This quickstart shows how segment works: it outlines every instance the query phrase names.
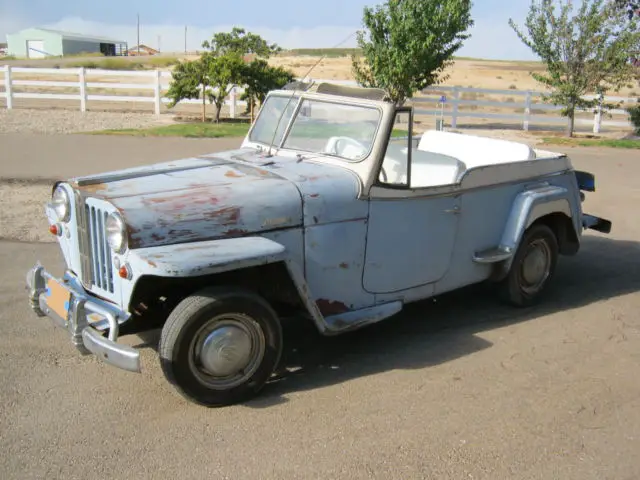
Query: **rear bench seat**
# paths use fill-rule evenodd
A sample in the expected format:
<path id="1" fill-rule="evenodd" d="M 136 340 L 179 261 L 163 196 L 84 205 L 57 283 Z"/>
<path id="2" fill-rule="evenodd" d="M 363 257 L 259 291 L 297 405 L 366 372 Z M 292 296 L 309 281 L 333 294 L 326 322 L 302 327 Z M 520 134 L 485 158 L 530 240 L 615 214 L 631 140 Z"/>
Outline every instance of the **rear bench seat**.
<path id="1" fill-rule="evenodd" d="M 465 164 L 467 169 L 483 166 L 522 161 L 536 160 L 535 151 L 526 144 L 499 139 L 468 135 L 463 135 L 455 133 L 431 130 L 423 134 L 417 148 L 421 151 L 426 151 L 455 157 Z"/>
<path id="2" fill-rule="evenodd" d="M 455 184 L 459 182 L 465 172 L 470 168 L 522 161 L 536 160 L 535 151 L 527 145 L 505 140 L 430 130 L 423 133 L 417 148 L 412 150 L 411 188 L 424 188 Z M 396 143 L 389 143 L 383 164 L 387 177 L 387 183 L 406 183 L 406 169 L 407 147 Z"/>

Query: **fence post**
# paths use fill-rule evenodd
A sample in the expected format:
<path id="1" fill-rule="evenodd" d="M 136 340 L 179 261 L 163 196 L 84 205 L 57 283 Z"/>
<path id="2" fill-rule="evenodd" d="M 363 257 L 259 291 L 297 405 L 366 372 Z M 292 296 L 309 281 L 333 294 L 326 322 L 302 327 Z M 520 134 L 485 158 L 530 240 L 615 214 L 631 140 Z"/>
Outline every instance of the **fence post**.
<path id="1" fill-rule="evenodd" d="M 5 79 L 6 106 L 8 110 L 13 108 L 13 101 L 11 71 L 11 66 L 6 64 L 4 73 Z"/>
<path id="2" fill-rule="evenodd" d="M 236 88 L 235 86 L 231 89 L 230 96 L 231 103 L 230 108 L 230 118 L 234 119 L 236 117 L 237 97 Z"/>
<path id="3" fill-rule="evenodd" d="M 524 119 L 523 124 L 523 128 L 524 132 L 529 130 L 529 126 L 531 111 L 531 105 L 532 95 L 531 91 L 527 91 L 525 101 Z"/>
<path id="4" fill-rule="evenodd" d="M 154 99 L 154 109 L 155 115 L 160 115 L 161 111 L 161 71 L 157 69 L 154 73 L 155 78 L 154 93 L 155 98 Z"/>
<path id="5" fill-rule="evenodd" d="M 601 96 L 600 98 L 594 115 L 593 132 L 595 134 L 599 134 L 601 129 L 602 115 L 602 104 L 603 100 Z"/>
<path id="6" fill-rule="evenodd" d="M 457 86 L 453 88 L 453 104 L 452 111 L 451 128 L 453 129 L 457 128 L 457 121 L 459 102 L 460 97 L 460 93 L 459 86 L 458 88 Z"/>
<path id="7" fill-rule="evenodd" d="M 86 112 L 87 95 L 86 82 L 86 72 L 84 67 L 79 67 L 79 78 L 80 86 L 79 84 L 80 92 L 80 108 L 81 112 Z"/>

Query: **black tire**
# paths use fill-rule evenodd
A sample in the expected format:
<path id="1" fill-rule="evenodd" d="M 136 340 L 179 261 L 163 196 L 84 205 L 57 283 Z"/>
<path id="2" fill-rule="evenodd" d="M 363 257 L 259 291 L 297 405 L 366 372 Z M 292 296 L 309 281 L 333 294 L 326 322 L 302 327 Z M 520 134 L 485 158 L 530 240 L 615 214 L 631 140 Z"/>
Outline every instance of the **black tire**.
<path id="1" fill-rule="evenodd" d="M 524 234 L 515 255 L 507 277 L 498 285 L 500 297 L 505 302 L 518 307 L 525 307 L 533 305 L 543 296 L 546 289 L 555 272 L 559 253 L 558 241 L 552 229 L 543 224 L 533 224 Z M 544 265 L 541 269 L 544 273 L 537 283 L 533 285 L 528 284 L 524 270 L 525 260 L 535 247 L 539 251 L 544 250 L 541 254 L 545 257 Z"/>
<path id="2" fill-rule="evenodd" d="M 283 346 L 282 329 L 276 313 L 264 299 L 254 293 L 240 289 L 224 288 L 207 288 L 188 297 L 178 304 L 169 316 L 163 328 L 159 346 L 159 355 L 162 371 L 167 379 L 183 397 L 197 404 L 210 407 L 220 407 L 245 401 L 253 397 L 260 391 L 275 369 L 281 357 Z M 215 331 L 221 332 L 223 327 L 227 328 L 227 334 L 221 333 L 219 339 L 241 335 L 245 344 L 236 351 L 249 344 L 251 362 L 248 366 L 249 373 L 243 367 L 235 377 L 213 375 L 205 366 L 204 356 L 196 357 L 195 351 L 203 352 L 208 343 L 216 354 L 214 361 L 229 361 L 228 354 L 231 348 L 231 363 L 234 359 L 234 349 L 237 345 L 225 345 L 223 340 L 217 341 L 213 336 Z M 237 324 L 223 325 L 229 322 L 237 322 Z M 198 339 L 202 337 L 202 344 Z"/>

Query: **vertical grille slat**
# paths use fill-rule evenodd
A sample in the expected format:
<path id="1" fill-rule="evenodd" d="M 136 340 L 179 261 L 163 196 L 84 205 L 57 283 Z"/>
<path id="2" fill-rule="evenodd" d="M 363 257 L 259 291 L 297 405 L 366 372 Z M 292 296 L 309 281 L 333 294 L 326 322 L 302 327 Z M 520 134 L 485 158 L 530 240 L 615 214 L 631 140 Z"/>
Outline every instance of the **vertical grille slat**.
<path id="1" fill-rule="evenodd" d="M 89 225 L 90 235 L 92 267 L 92 283 L 100 288 L 99 279 L 99 264 L 98 259 L 99 251 L 97 245 L 97 237 L 95 217 L 95 207 L 90 207 Z"/>
<path id="2" fill-rule="evenodd" d="M 106 254 L 106 269 L 107 287 L 108 291 L 113 292 L 114 288 L 113 281 L 113 268 L 111 258 L 111 250 L 108 244 L 107 239 L 105 235 L 103 240 Z M 106 226 L 106 222 L 108 215 L 105 211 L 103 214 L 103 225 Z M 105 231 L 105 229 L 102 230 Z"/>
<path id="3" fill-rule="evenodd" d="M 99 211 L 95 211 L 96 237 L 97 248 L 96 253 L 98 268 L 98 286 L 103 289 L 105 288 L 105 269 L 104 262 L 105 264 L 104 253 L 104 245 L 101 236 L 99 236 L 99 232 L 103 232 L 102 224 L 101 220 L 102 216 Z"/>
<path id="4" fill-rule="evenodd" d="M 86 243 L 84 243 L 86 251 L 81 252 L 84 257 L 83 265 L 90 268 L 91 272 L 83 272 L 83 278 L 90 281 L 91 285 L 96 287 L 106 292 L 114 293 L 115 289 L 114 287 L 113 268 L 111 250 L 108 244 L 105 232 L 105 226 L 108 213 L 98 206 L 85 204 L 84 211 L 85 215 L 83 228 L 79 228 L 79 235 L 84 236 Z M 79 243 L 83 243 L 82 237 Z"/>

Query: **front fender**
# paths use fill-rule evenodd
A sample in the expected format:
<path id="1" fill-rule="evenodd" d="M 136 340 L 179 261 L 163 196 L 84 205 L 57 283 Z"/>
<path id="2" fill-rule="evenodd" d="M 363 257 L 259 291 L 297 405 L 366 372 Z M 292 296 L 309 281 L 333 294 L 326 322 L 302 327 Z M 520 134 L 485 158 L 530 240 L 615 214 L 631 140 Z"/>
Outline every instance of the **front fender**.
<path id="1" fill-rule="evenodd" d="M 136 249 L 130 251 L 127 260 L 135 276 L 150 275 L 165 277 L 192 277 L 219 273 L 277 262 L 285 259 L 286 248 L 278 242 L 262 237 L 243 237 L 235 238 Z"/>

